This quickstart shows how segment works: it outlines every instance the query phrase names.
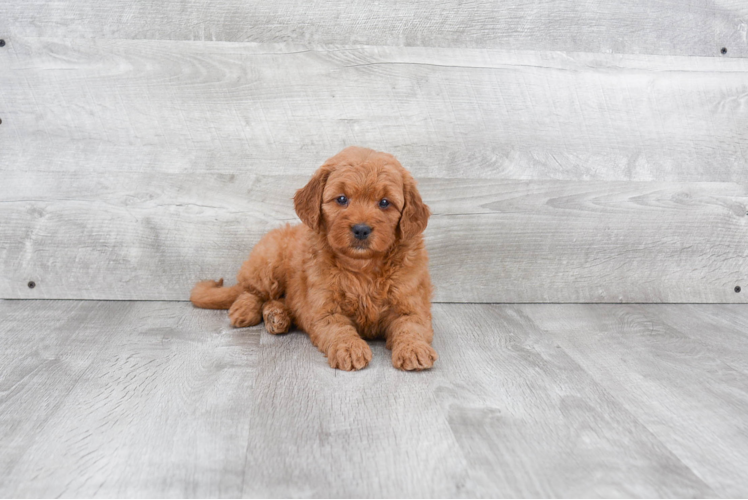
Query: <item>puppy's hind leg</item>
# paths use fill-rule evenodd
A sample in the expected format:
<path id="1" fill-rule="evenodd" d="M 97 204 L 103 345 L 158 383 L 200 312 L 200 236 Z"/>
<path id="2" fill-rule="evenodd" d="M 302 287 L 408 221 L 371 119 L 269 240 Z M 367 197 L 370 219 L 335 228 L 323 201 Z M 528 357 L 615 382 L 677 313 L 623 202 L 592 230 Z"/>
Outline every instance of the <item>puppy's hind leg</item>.
<path id="1" fill-rule="evenodd" d="M 277 300 L 270 300 L 263 305 L 263 318 L 266 330 L 272 334 L 280 334 L 288 332 L 292 323 L 290 311 L 286 308 L 284 299 Z"/>
<path id="2" fill-rule="evenodd" d="M 264 236 L 253 249 L 248 259 L 242 266 L 237 276 L 238 285 L 244 290 L 231 307 L 229 314 L 232 325 L 239 327 L 257 325 L 263 318 L 263 303 L 277 303 L 268 310 L 273 312 L 271 321 L 266 321 L 266 325 L 273 323 L 274 327 L 267 330 L 272 333 L 282 333 L 290 328 L 290 315 L 286 314 L 288 325 L 284 327 L 280 312 L 286 309 L 281 299 L 284 295 L 286 283 L 286 250 L 289 241 L 295 238 L 293 227 L 287 225 L 271 231 Z M 279 318 L 275 318 L 277 310 Z"/>

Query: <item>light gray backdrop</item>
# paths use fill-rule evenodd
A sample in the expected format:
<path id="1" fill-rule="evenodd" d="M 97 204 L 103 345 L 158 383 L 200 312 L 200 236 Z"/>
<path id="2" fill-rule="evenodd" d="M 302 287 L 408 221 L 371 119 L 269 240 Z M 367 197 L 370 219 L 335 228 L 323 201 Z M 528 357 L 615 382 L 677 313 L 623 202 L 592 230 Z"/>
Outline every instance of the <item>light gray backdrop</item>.
<path id="1" fill-rule="evenodd" d="M 427 232 L 437 302 L 747 302 L 748 290 L 736 294 L 735 285 L 746 286 L 748 226 L 748 3 L 741 0 L 674 2 L 580 2 L 334 1 L 330 2 L 169 0 L 140 5 L 118 0 L 32 1 L 0 3 L 0 113 L 0 298 L 150 299 L 185 300 L 195 280 L 233 276 L 255 242 L 269 229 L 296 219 L 290 198 L 323 160 L 352 143 L 394 153 L 415 174 L 434 213 Z"/>

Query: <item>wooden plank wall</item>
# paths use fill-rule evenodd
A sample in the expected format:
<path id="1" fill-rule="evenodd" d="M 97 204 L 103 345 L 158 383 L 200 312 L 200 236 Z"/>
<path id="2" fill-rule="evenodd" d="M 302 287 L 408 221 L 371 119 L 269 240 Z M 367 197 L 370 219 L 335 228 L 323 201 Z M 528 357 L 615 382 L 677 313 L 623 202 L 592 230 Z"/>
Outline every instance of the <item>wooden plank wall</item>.
<path id="1" fill-rule="evenodd" d="M 666 0 L 629 0 L 625 2 L 590 2 L 579 0 L 511 0 L 500 2 L 464 2 L 460 0 L 392 0 L 270 1 L 224 0 L 220 2 L 201 0 L 161 0 L 157 2 L 121 0 L 8 0 L 0 4 L 0 32 L 32 37 L 184 40 L 274 43 L 287 41 L 310 44 L 492 48 L 528 50 L 704 56 L 716 56 L 722 47 L 729 47 L 728 55 L 742 57 L 747 54 L 748 6 L 743 0 L 691 0 L 685 3 Z"/>
<path id="2" fill-rule="evenodd" d="M 295 219 L 290 198 L 322 161 L 347 145 L 356 144 L 392 152 L 415 174 L 435 214 L 427 232 L 438 302 L 747 302 L 748 294 L 734 292 L 748 276 L 748 161 L 748 4 L 738 1 L 675 3 L 639 1 L 591 8 L 587 2 L 508 2 L 461 6 L 456 2 L 326 2 L 299 8 L 291 2 L 121 2 L 13 0 L 0 5 L 0 125 L 0 298 L 43 298 L 184 300 L 195 279 L 232 277 L 252 246 L 267 229 Z"/>

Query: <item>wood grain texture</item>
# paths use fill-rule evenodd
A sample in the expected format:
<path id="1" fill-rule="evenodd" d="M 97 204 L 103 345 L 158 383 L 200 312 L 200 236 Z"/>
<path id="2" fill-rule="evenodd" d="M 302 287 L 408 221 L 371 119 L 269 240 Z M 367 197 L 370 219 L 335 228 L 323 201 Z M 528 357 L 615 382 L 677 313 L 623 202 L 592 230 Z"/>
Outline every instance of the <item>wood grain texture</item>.
<path id="1" fill-rule="evenodd" d="M 748 493 L 748 435 L 745 424 L 745 416 L 748 411 L 748 380 L 744 371 L 734 368 L 728 360 L 730 351 L 741 352 L 744 358 L 748 353 L 748 343 L 745 337 L 745 309 L 713 309 L 700 307 L 579 305 L 565 307 L 551 306 L 540 308 L 518 306 L 521 312 L 531 317 L 542 331 L 549 332 L 562 348 L 580 365 L 698 476 L 709 483 L 718 495 L 726 497 L 742 497 Z M 660 311 L 665 311 L 668 318 L 678 315 L 691 321 L 687 329 L 676 328 L 660 320 Z M 725 322 L 715 327 L 700 330 L 701 317 L 713 315 L 719 311 Z M 728 344 L 717 344 L 708 338 L 715 332 L 741 340 Z M 683 435 L 685 429 L 696 430 L 692 435 Z"/>
<path id="2" fill-rule="evenodd" d="M 356 144 L 394 153 L 417 177 L 665 181 L 748 181 L 748 105 L 748 60 L 685 57 L 427 48 L 362 47 L 348 46 L 315 48 L 286 44 L 255 44 L 159 41 L 91 40 L 17 38 L 0 52 L 0 109 L 2 113 L 0 171 L 76 171 L 95 172 L 134 171 L 305 174 L 345 146 Z"/>
<path id="3" fill-rule="evenodd" d="M 748 236 L 748 192 L 745 186 L 729 183 L 668 183 L 480 180 L 482 179 L 423 179 L 419 182 L 422 195 L 434 212 L 426 233 L 432 277 L 438 302 L 746 302 L 748 294 L 733 291 L 748 278 L 748 251 L 743 244 Z M 232 278 L 263 233 L 286 222 L 297 222 L 290 197 L 307 181 L 307 176 L 260 176 L 245 174 L 112 173 L 107 175 L 6 172 L 0 191 L 0 242 L 0 296 L 8 298 L 52 298 L 154 300 L 186 300 L 193 284 L 200 279 Z M 31 290 L 26 285 L 31 279 L 38 285 Z"/>
<path id="4" fill-rule="evenodd" d="M 324 356 L 313 346 L 306 335 L 295 332 L 285 336 L 272 336 L 263 332 L 256 385 L 257 397 L 251 413 L 252 427 L 250 432 L 243 495 L 253 497 L 313 497 L 317 498 L 406 497 L 460 497 L 466 488 L 466 463 L 441 409 L 434 399 L 435 376 L 431 374 L 401 372 L 392 367 L 390 353 L 381 341 L 372 343 L 373 360 L 365 370 L 350 374 L 332 370 Z"/>
<path id="5" fill-rule="evenodd" d="M 34 301 L 14 302 L 0 301 L 0 403 L 0 495 L 7 498 L 12 479 L 12 471 L 79 382 L 85 378 L 89 368 L 99 354 L 109 346 L 112 340 L 110 336 L 97 334 L 104 324 L 115 325 L 123 320 L 132 308 L 128 303 L 94 306 L 85 302 L 59 302 L 49 303 Z"/>
<path id="6" fill-rule="evenodd" d="M 442 380 L 437 386 L 437 396 L 467 462 L 467 483 L 472 486 L 469 496 L 490 498 L 500 496 L 531 498 L 567 497 L 697 497 L 715 495 L 707 482 L 693 473 L 644 426 L 558 345 L 552 332 L 543 331 L 534 323 L 532 314 L 521 314 L 515 305 L 438 305 L 434 311 L 435 339 L 434 346 L 440 354 L 435 371 Z M 560 306 L 561 316 L 566 318 L 564 306 Z M 580 329 L 578 333 L 583 336 L 588 330 Z"/>
<path id="7" fill-rule="evenodd" d="M 746 305 L 484 305 L 442 304 L 434 306 L 435 346 L 441 356 L 433 370 L 420 373 L 397 372 L 382 342 L 372 342 L 373 364 L 357 374 L 333 371 L 303 333 L 272 337 L 260 327 L 233 330 L 224 312 L 199 310 L 183 303 L 136 302 L 0 301 L 0 374 L 0 450 L 0 497 L 391 497 L 744 497 L 748 491 L 746 440 L 742 416 L 748 408 L 746 373 L 729 368 L 720 358 L 729 348 L 746 353 L 746 338 L 732 346 L 710 347 L 708 337 L 716 332 L 737 337 L 748 317 Z M 715 323 L 712 330 L 677 329 L 659 318 L 676 315 Z"/>
<path id="8" fill-rule="evenodd" d="M 728 304 L 702 309 L 695 305 L 684 308 L 665 307 L 654 309 L 657 320 L 662 322 L 670 328 L 689 338 L 689 341 L 704 345 L 712 352 L 725 364 L 747 375 L 748 373 L 748 317 L 739 314 L 740 309 Z"/>
<path id="9" fill-rule="evenodd" d="M 210 313 L 194 314 L 187 305 L 170 303 L 2 301 L 0 307 L 3 318 L 2 384 L 9 389 L 0 396 L 2 412 L 0 494 L 4 497 L 141 497 L 237 497 L 241 492 L 249 419 L 246 410 L 251 401 L 258 336 L 226 329 L 225 314 Z"/>
<path id="10" fill-rule="evenodd" d="M 729 47 L 728 56 L 745 57 L 748 52 L 746 36 L 748 8 L 742 0 L 695 0 L 688 3 L 640 0 L 590 3 L 579 0 L 548 1 L 538 0 L 516 0 L 501 2 L 461 2 L 456 0 L 418 1 L 381 0 L 376 2 L 354 1 L 297 2 L 292 0 L 256 1 L 225 0 L 219 3 L 205 0 L 167 0 L 156 2 L 129 2 L 122 0 L 60 0 L 53 2 L 41 0 L 10 0 L 0 4 L 0 32 L 7 37 L 28 36 L 237 41 L 339 44 L 352 43 L 374 45 L 503 48 L 526 50 L 543 50 L 717 56 L 721 47 Z"/>

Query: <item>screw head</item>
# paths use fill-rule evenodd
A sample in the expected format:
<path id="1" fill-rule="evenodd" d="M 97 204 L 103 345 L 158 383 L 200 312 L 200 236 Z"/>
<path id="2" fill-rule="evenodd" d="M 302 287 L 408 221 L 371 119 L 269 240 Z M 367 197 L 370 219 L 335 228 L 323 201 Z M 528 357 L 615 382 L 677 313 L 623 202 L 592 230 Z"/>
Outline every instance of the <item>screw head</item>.
<path id="1" fill-rule="evenodd" d="M 34 281 L 29 281 L 28 284 L 28 288 L 32 289 L 35 288 L 36 284 Z"/>
<path id="2" fill-rule="evenodd" d="M 722 47 L 720 51 L 723 55 L 727 53 L 727 49 L 726 47 Z"/>
<path id="3" fill-rule="evenodd" d="M 741 291 L 741 287 L 736 285 L 734 289 L 735 293 L 740 293 Z"/>
<path id="4" fill-rule="evenodd" d="M 0 39 L 0 47 L 4 47 L 6 43 L 4 39 Z"/>

